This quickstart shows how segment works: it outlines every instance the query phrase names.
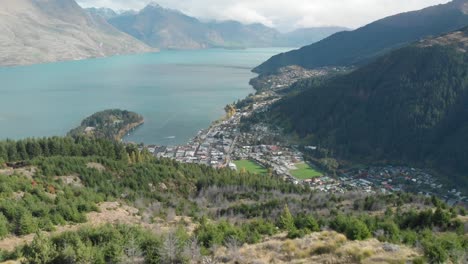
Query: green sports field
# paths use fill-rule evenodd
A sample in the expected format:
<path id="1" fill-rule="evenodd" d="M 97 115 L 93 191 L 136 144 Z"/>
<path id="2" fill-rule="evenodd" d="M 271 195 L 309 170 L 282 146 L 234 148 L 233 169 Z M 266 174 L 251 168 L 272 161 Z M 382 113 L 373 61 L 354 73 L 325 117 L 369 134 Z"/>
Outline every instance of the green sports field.
<path id="1" fill-rule="evenodd" d="M 294 165 L 298 168 L 296 170 L 292 170 L 289 172 L 293 175 L 292 176 L 300 180 L 303 180 L 310 179 L 323 176 L 323 174 L 319 171 L 313 168 L 309 165 L 305 163 L 301 163 Z"/>
<path id="2" fill-rule="evenodd" d="M 251 173 L 258 174 L 267 174 L 267 169 L 263 167 L 257 163 L 253 161 L 249 160 L 237 160 L 239 161 L 234 161 L 234 164 L 236 164 L 238 172 L 242 170 L 242 168 L 245 168 L 245 170 Z"/>

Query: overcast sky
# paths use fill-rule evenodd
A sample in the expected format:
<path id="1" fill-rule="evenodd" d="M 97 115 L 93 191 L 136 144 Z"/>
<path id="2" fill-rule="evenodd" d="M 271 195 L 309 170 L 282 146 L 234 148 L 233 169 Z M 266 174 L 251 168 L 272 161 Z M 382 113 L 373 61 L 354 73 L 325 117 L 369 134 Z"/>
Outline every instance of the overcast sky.
<path id="1" fill-rule="evenodd" d="M 179 10 L 187 14 L 206 20 L 236 20 L 246 23 L 260 22 L 267 25 L 276 27 L 283 31 L 301 27 L 324 26 L 342 26 L 356 28 L 383 17 L 407 11 L 417 10 L 429 6 L 449 2 L 449 0 L 160 0 L 156 2 L 165 7 Z M 152 0 L 76 0 L 84 7 L 107 7 L 115 9 L 132 9 L 139 10 Z"/>

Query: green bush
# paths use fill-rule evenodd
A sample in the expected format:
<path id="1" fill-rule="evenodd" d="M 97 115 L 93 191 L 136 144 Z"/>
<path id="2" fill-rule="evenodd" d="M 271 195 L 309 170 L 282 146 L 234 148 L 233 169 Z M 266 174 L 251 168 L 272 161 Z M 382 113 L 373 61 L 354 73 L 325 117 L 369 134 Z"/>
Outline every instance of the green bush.
<path id="1" fill-rule="evenodd" d="M 294 222 L 295 227 L 298 229 L 304 229 L 308 231 L 306 232 L 316 232 L 320 231 L 320 228 L 318 223 L 312 215 L 299 214 L 299 215 L 295 217 Z"/>
<path id="2" fill-rule="evenodd" d="M 309 233 L 307 231 L 306 229 L 295 229 L 297 228 L 290 230 L 287 234 L 287 238 L 291 239 L 302 238 Z"/>
<path id="3" fill-rule="evenodd" d="M 342 215 L 338 215 L 335 219 L 330 222 L 330 227 L 336 231 L 342 233 L 346 235 L 348 239 L 355 240 L 364 240 L 371 237 L 371 234 L 366 224 L 362 221 L 357 218 L 353 217 L 345 217 Z"/>
<path id="4" fill-rule="evenodd" d="M 24 248 L 24 254 L 26 263 L 31 264 L 47 264 L 52 263 L 55 258 L 57 254 L 56 246 L 52 243 L 51 239 L 42 233 L 37 233 L 32 243 Z"/>

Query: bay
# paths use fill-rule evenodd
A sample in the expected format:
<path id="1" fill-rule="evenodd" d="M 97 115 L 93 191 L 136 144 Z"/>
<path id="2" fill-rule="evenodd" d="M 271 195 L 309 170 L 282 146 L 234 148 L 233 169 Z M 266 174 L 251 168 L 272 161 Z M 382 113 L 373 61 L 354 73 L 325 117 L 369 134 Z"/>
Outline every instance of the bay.
<path id="1" fill-rule="evenodd" d="M 289 50 L 282 48 L 263 48 L 259 49 L 231 50 L 215 49 L 188 51 L 163 51 L 155 53 L 65 62 L 8 68 L 0 68 L 0 139 L 18 139 L 30 137 L 63 136 L 72 128 L 78 126 L 82 119 L 98 111 L 115 108 L 125 109 L 142 114 L 145 119 L 145 123 L 124 140 L 147 144 L 168 145 L 182 144 L 223 115 L 225 105 L 243 98 L 254 91 L 247 82 L 256 75 L 251 73 L 251 69 L 275 54 Z"/>

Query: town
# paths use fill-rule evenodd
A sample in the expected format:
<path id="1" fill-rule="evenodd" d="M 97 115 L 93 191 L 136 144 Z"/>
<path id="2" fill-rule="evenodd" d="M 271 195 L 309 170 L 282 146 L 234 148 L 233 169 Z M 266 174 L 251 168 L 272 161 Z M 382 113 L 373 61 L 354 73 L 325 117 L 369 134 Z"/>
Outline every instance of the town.
<path id="1" fill-rule="evenodd" d="M 300 76 L 323 76 L 326 71 L 312 72 L 300 70 L 296 72 L 292 69 L 287 69 L 282 76 L 272 80 L 265 76 L 262 85 L 266 85 L 265 89 L 256 88 L 259 92 L 255 95 L 250 96 L 236 105 L 229 105 L 226 117 L 213 123 L 208 129 L 200 131 L 196 136 L 185 145 L 179 146 L 144 146 L 154 157 L 174 159 L 179 162 L 202 164 L 216 168 L 229 168 L 233 170 L 274 175 L 292 183 L 307 186 L 314 190 L 329 193 L 342 193 L 354 191 L 364 192 L 369 194 L 378 193 L 390 193 L 402 191 L 416 193 L 427 196 L 436 196 L 441 198 L 451 205 L 468 205 L 468 197 L 460 191 L 446 187 L 435 179 L 431 174 L 420 169 L 401 166 L 390 166 L 340 169 L 333 173 L 325 173 L 309 160 L 305 160 L 304 150 L 313 151 L 318 148 L 314 146 L 307 146 L 302 149 L 287 142 L 281 131 L 261 122 L 249 123 L 247 129 L 241 129 L 245 120 L 254 115 L 266 111 L 273 104 L 281 98 L 278 88 L 288 86 Z"/>

